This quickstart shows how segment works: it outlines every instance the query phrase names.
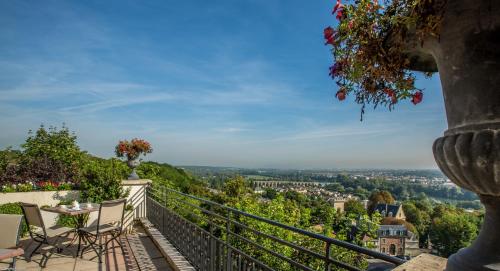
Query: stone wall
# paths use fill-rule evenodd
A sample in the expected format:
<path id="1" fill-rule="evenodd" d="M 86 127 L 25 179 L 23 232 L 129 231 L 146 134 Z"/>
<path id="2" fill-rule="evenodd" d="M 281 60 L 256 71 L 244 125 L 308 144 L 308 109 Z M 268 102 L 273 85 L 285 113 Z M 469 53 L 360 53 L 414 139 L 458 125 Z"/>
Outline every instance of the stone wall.
<path id="1" fill-rule="evenodd" d="M 62 200 L 79 200 L 79 191 L 74 190 L 72 191 L 38 191 L 24 192 L 0 193 L 0 204 L 19 202 L 23 202 L 36 204 L 40 207 L 45 206 L 55 206 Z M 123 188 L 130 189 L 130 193 L 127 199 L 127 204 L 133 206 L 133 212 L 126 211 L 125 215 L 125 228 L 131 225 L 134 219 L 144 217 L 146 213 L 145 197 L 146 195 L 146 188 L 151 182 L 151 180 L 124 180 L 122 182 Z M 57 221 L 58 214 L 57 214 L 40 210 L 45 224 L 48 227 L 55 225 Z M 89 218 L 88 226 L 97 222 L 98 212 L 92 212 Z"/>

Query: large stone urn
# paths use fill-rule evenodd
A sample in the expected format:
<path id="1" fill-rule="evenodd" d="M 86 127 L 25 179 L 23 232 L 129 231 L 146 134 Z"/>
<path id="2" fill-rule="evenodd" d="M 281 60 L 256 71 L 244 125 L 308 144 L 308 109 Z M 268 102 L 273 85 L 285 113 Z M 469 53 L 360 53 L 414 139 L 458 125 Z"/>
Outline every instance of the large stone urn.
<path id="1" fill-rule="evenodd" d="M 127 164 L 132 170 L 132 171 L 128 177 L 128 180 L 138 180 L 140 179 L 136 171 L 136 167 L 138 167 L 140 163 L 141 162 L 137 159 L 129 159 L 128 161 L 127 159 Z"/>
<path id="2" fill-rule="evenodd" d="M 422 46 L 416 45 L 410 55 L 415 70 L 438 70 L 440 77 L 444 96 L 448 126 L 448 130 L 444 132 L 444 136 L 437 139 L 433 147 L 434 156 L 440 169 L 457 185 L 477 193 L 486 208 L 485 218 L 479 235 L 472 245 L 449 257 L 446 270 L 454 271 L 483 270 L 500 270 L 500 0 L 448 0 L 446 5 L 440 39 L 427 39 Z"/>

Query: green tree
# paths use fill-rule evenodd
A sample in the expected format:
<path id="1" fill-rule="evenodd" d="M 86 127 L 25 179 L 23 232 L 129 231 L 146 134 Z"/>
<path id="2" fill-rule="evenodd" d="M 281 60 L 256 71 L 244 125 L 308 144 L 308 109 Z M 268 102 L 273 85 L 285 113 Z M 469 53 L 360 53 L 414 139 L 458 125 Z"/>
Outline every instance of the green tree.
<path id="1" fill-rule="evenodd" d="M 441 207 L 438 211 L 440 215 L 433 218 L 430 228 L 430 239 L 434 247 L 438 252 L 440 256 L 447 257 L 456 252 L 461 248 L 469 246 L 477 235 L 478 229 L 477 225 L 470 220 L 466 215 L 457 213 L 449 210 L 444 210 Z"/>
<path id="2" fill-rule="evenodd" d="M 352 214 L 358 216 L 366 215 L 368 213 L 367 212 L 363 205 L 360 201 L 353 199 L 349 199 L 351 200 L 346 201 L 344 207 L 344 211 L 347 215 Z"/>
<path id="3" fill-rule="evenodd" d="M 34 134 L 31 130 L 25 143 L 21 145 L 22 149 L 22 154 L 20 164 L 20 172 L 17 174 L 24 178 L 32 180 L 49 179 L 53 181 L 79 181 L 84 154 L 77 144 L 77 138 L 75 134 L 70 132 L 68 128 L 64 126 L 60 129 L 51 126 L 47 129 L 42 125 Z"/>
<path id="4" fill-rule="evenodd" d="M 250 192 L 250 189 L 243 177 L 239 176 L 236 176 L 235 178 L 228 181 L 224 184 L 223 191 L 225 195 L 231 198 L 236 198 L 240 197 L 249 192 Z"/>
<path id="5" fill-rule="evenodd" d="M 72 167 L 81 162 L 83 153 L 77 144 L 77 137 L 74 133 L 70 132 L 68 128 L 64 126 L 60 129 L 52 126 L 47 129 L 43 125 L 34 133 L 29 130 L 29 135 L 24 144 L 20 145 L 23 149 L 23 155 L 30 158 L 37 158 L 46 157 L 54 161 L 57 161 L 62 163 L 68 167 Z"/>

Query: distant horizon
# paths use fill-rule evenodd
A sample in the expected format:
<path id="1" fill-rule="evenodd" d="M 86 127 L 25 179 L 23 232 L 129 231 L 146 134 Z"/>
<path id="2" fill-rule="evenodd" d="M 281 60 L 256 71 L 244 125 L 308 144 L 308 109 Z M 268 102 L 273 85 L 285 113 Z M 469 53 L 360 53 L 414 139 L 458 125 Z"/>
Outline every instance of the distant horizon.
<path id="1" fill-rule="evenodd" d="M 416 86 L 424 90 L 423 102 L 415 106 L 408 100 L 399 101 L 391 111 L 381 106 L 375 109 L 368 105 L 365 110 L 364 121 L 360 122 L 361 108 L 350 95 L 343 103 L 334 98 L 338 87 L 328 74 L 333 59 L 329 48 L 324 45 L 323 28 L 338 22 L 331 14 L 332 1 L 305 1 L 222 0 L 215 3 L 204 1 L 183 1 L 172 3 L 161 1 L 136 2 L 130 1 L 0 1 L 0 147 L 17 146 L 23 142 L 29 130 L 35 130 L 42 124 L 60 127 L 63 122 L 77 134 L 80 148 L 101 157 L 112 157 L 117 141 L 137 137 L 150 141 L 154 150 L 146 159 L 174 164 L 191 164 L 281 168 L 375 168 L 437 168 L 432 152 L 432 144 L 447 128 L 441 85 L 437 74 L 428 79 L 417 72 Z"/>
<path id="2" fill-rule="evenodd" d="M 287 170 L 294 171 L 292 170 L 298 171 L 302 170 L 313 171 L 368 171 L 372 170 L 377 171 L 391 170 L 398 171 L 434 171 L 443 172 L 438 168 L 284 168 L 262 167 L 250 167 L 228 166 L 214 166 L 192 165 L 178 165 L 170 164 L 176 167 L 182 168 L 189 167 L 196 167 L 215 168 L 234 169 L 257 170 Z M 155 160 L 151 162 L 156 162 Z M 162 162 L 157 162 L 160 163 Z"/>

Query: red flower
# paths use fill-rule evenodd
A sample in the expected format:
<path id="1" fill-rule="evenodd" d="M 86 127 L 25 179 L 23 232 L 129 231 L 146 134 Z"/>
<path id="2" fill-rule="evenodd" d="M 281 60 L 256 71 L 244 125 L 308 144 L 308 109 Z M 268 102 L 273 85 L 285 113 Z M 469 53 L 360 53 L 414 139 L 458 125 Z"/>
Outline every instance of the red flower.
<path id="1" fill-rule="evenodd" d="M 397 98 L 395 93 L 394 90 L 387 88 L 384 89 L 384 93 L 386 93 L 391 99 L 391 103 L 393 103 L 393 104 L 397 102 Z"/>
<path id="2" fill-rule="evenodd" d="M 415 105 L 421 102 L 423 98 L 423 93 L 421 91 L 417 91 L 419 92 L 414 93 L 412 97 L 412 103 Z"/>
<path id="3" fill-rule="evenodd" d="M 325 45 L 332 44 L 330 45 L 335 46 L 335 41 L 334 36 L 329 37 L 326 41 L 325 44 Z"/>
<path id="4" fill-rule="evenodd" d="M 343 16 L 343 9 L 339 9 L 337 13 L 336 18 L 339 20 L 341 20 Z"/>
<path id="5" fill-rule="evenodd" d="M 334 33 L 335 33 L 333 28 L 329 26 L 328 27 L 324 29 L 324 37 L 325 39 L 329 39 L 329 38 L 333 37 Z"/>
<path id="6" fill-rule="evenodd" d="M 341 89 L 342 90 L 339 90 L 336 94 L 337 99 L 340 101 L 341 101 L 345 100 L 346 96 L 345 90 Z"/>

